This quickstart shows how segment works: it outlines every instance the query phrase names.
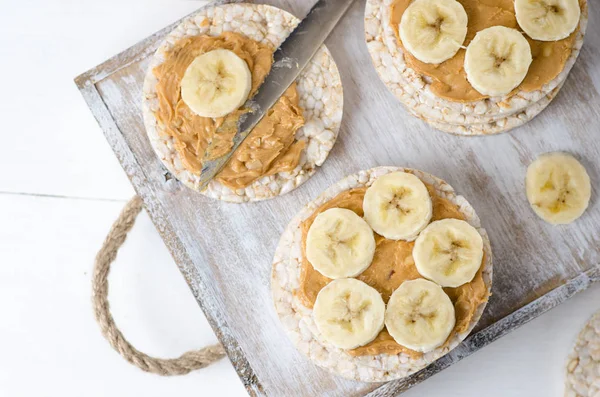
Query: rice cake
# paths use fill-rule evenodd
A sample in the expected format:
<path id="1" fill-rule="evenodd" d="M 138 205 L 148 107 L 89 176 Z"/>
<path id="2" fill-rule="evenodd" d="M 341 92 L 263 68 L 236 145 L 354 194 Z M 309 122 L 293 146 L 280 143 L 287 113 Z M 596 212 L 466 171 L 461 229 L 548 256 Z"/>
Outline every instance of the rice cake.
<path id="1" fill-rule="evenodd" d="M 412 173 L 428 184 L 433 186 L 437 195 L 448 200 L 457 206 L 467 222 L 476 228 L 483 237 L 485 257 L 482 274 L 487 290 L 491 293 L 492 277 L 492 259 L 490 242 L 486 232 L 480 225 L 480 221 L 472 207 L 464 197 L 457 195 L 447 183 L 431 175 L 421 171 L 396 167 L 377 167 L 348 176 L 327 189 L 316 199 L 303 208 L 292 220 L 283 232 L 274 256 L 271 280 L 271 288 L 276 311 L 287 334 L 298 350 L 308 357 L 316 364 L 338 375 L 354 380 L 368 382 L 381 382 L 405 377 L 422 369 L 455 348 L 471 331 L 479 320 L 487 303 L 479 304 L 466 332 L 453 334 L 447 344 L 415 359 L 404 353 L 395 355 L 381 354 L 370 356 L 352 356 L 347 352 L 322 341 L 312 318 L 312 311 L 303 304 L 295 293 L 299 285 L 302 257 L 301 239 L 302 241 L 301 223 L 313 214 L 316 209 L 339 194 L 353 188 L 370 186 L 379 176 L 398 171 L 404 171 Z"/>
<path id="2" fill-rule="evenodd" d="M 485 124 L 491 122 L 489 118 L 504 118 L 521 112 L 531 105 L 544 99 L 564 82 L 576 60 L 581 48 L 587 24 L 587 1 L 583 2 L 580 22 L 572 51 L 561 73 L 539 90 L 529 92 L 521 91 L 509 97 L 489 98 L 473 102 L 460 103 L 444 99 L 433 94 L 429 88 L 431 82 L 407 66 L 401 49 L 398 44 L 396 35 L 389 23 L 390 15 L 389 9 L 394 0 L 367 0 L 365 11 L 365 39 L 374 65 L 381 79 L 391 92 L 413 113 L 423 114 L 429 121 L 457 125 Z M 455 130 L 460 134 L 459 128 L 448 128 Z"/>
<path id="3" fill-rule="evenodd" d="M 569 355 L 566 368 L 566 380 L 565 397 L 596 397 L 600 395 L 600 312 L 596 312 L 586 324 L 578 336 L 573 350 Z"/>
<path id="4" fill-rule="evenodd" d="M 303 183 L 315 173 L 317 168 L 324 163 L 337 138 L 341 122 L 343 107 L 343 94 L 341 80 L 336 64 L 327 48 L 322 46 L 296 81 L 299 95 L 299 105 L 303 110 L 305 125 L 296 132 L 296 139 L 306 139 L 306 147 L 299 164 L 292 172 L 283 172 L 258 179 L 244 189 L 231 190 L 215 180 L 210 182 L 207 189 L 201 193 L 213 198 L 237 203 L 267 199 L 289 192 Z M 175 43 L 182 39 L 201 35 L 218 36 L 227 31 L 240 33 L 258 42 L 265 43 L 276 49 L 300 21 L 287 12 L 272 6 L 249 4 L 225 4 L 201 9 L 198 13 L 187 18 L 173 31 L 162 42 L 151 61 L 143 86 L 143 113 L 147 134 L 154 150 L 165 166 L 174 176 L 188 187 L 197 190 L 199 176 L 191 173 L 184 168 L 177 152 L 174 147 L 172 138 L 163 136 L 160 132 L 163 127 L 158 123 L 154 113 L 159 105 L 155 88 L 157 80 L 152 71 L 166 60 L 163 54 L 174 47 Z"/>

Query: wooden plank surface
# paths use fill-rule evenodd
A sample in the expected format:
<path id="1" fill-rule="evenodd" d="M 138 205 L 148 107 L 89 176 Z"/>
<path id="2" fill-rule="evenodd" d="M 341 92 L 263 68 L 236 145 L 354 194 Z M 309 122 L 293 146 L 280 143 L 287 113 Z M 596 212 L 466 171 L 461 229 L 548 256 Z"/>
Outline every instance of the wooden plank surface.
<path id="1" fill-rule="evenodd" d="M 273 310 L 269 285 L 272 256 L 280 234 L 289 220 L 303 205 L 346 174 L 379 165 L 398 165 L 422 169 L 444 179 L 473 204 L 490 236 L 494 255 L 494 294 L 477 329 L 482 329 L 493 324 L 585 271 L 595 272 L 593 265 L 600 262 L 597 189 L 593 190 L 592 202 L 586 214 L 573 225 L 553 227 L 540 221 L 529 208 L 524 193 L 523 181 L 527 165 L 538 155 L 547 151 L 564 150 L 574 153 L 586 165 L 594 187 L 600 178 L 595 161 L 600 151 L 596 135 L 600 125 L 600 29 L 592 22 L 599 16 L 596 7 L 590 6 L 590 25 L 580 58 L 556 100 L 538 118 L 511 133 L 482 138 L 457 137 L 433 130 L 422 122 L 409 116 L 379 80 L 366 49 L 363 33 L 364 0 L 356 3 L 326 42 L 340 68 L 345 94 L 344 117 L 339 139 L 323 168 L 301 188 L 287 195 L 269 201 L 246 205 L 227 204 L 208 199 L 172 181 L 166 182 L 164 168 L 153 152 L 146 137 L 141 116 L 141 89 L 150 49 L 155 47 L 162 34 L 157 34 L 116 58 L 82 77 L 78 82 L 114 150 L 197 298 L 251 394 L 286 395 L 360 395 L 373 391 L 379 386 L 343 380 L 316 367 L 297 352 L 285 335 Z M 303 16 L 312 2 L 290 1 L 268 2 Z M 463 346 L 455 353 L 458 360 L 491 340 L 470 339 L 480 342 Z M 374 393 L 378 395 L 391 395 L 412 383 L 393 382 Z M 499 335 L 521 323 L 514 314 L 501 324 Z M 541 298 L 543 303 L 558 303 L 573 291 L 566 287 L 559 291 L 560 299 Z M 419 381 L 429 375 L 425 372 L 414 380 Z M 542 313 L 539 309 L 525 318 Z"/>

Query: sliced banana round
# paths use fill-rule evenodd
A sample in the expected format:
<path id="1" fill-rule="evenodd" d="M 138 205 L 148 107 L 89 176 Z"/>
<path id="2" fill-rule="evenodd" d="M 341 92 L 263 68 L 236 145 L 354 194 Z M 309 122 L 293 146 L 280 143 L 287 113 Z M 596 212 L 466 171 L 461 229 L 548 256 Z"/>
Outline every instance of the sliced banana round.
<path id="1" fill-rule="evenodd" d="M 455 309 L 450 299 L 440 286 L 430 281 L 423 279 L 417 279 L 403 282 L 399 288 L 395 290 L 388 302 L 385 314 L 385 324 L 388 331 L 397 343 L 412 350 L 425 353 L 443 345 L 455 326 Z"/>
<path id="2" fill-rule="evenodd" d="M 546 41 L 552 41 L 564 39 L 570 35 L 578 26 L 581 12 L 578 0 L 515 0 L 514 5 L 517 21 L 519 25 L 528 36 L 535 40 Z"/>
<path id="3" fill-rule="evenodd" d="M 413 250 L 413 257 L 417 270 L 422 276 L 435 282 L 444 287 L 458 287 L 472 280 L 481 266 L 483 257 L 483 239 L 477 230 L 467 222 L 456 219 L 443 219 L 431 223 L 423 230 L 417 238 Z"/>
<path id="4" fill-rule="evenodd" d="M 306 255 L 308 260 L 317 271 L 329 278 L 334 279 L 357 276 L 370 266 L 373 258 L 376 246 L 373 231 L 365 221 L 351 210 L 339 208 L 333 208 L 320 213 L 314 220 L 307 234 L 306 243 Z"/>
<path id="5" fill-rule="evenodd" d="M 468 81 L 478 92 L 485 95 L 496 96 L 508 94 L 522 82 L 527 73 L 532 60 L 531 48 L 526 38 L 517 30 L 501 26 L 494 26 L 478 32 L 467 48 L 464 63 L 464 67 Z"/>
<path id="6" fill-rule="evenodd" d="M 383 237 L 394 240 L 406 240 L 411 241 L 415 239 L 419 232 L 425 228 L 431 219 L 432 215 L 432 201 L 426 186 L 419 178 L 412 174 L 403 172 L 394 172 L 379 177 L 366 191 L 363 203 L 364 217 L 373 230 Z"/>
<path id="7" fill-rule="evenodd" d="M 356 279 L 346 278 L 332 281 L 318 293 L 313 310 L 313 318 L 317 328 L 324 340 L 341 349 L 352 349 L 367 344 L 373 340 L 384 327 L 385 305 L 379 292 L 365 283 Z"/>
<path id="8" fill-rule="evenodd" d="M 582 215 L 588 206 L 591 194 L 591 185 L 589 176 L 582 164 L 569 154 L 557 152 L 542 155 L 529 165 L 526 175 L 526 192 L 527 198 L 532 208 L 539 217 L 552 224 L 567 224 L 574 221 Z"/>
<path id="9" fill-rule="evenodd" d="M 225 116 L 241 107 L 247 101 L 252 85 L 252 75 L 247 63 L 233 52 L 225 49 L 217 49 L 197 56 L 187 68 L 181 81 L 181 96 L 186 105 L 196 114 L 203 117 L 216 118 Z"/>
<path id="10" fill-rule="evenodd" d="M 453 57 L 461 47 L 466 37 L 468 17 L 462 5 L 457 0 L 414 0 L 403 13 L 399 27 L 399 31 L 403 46 L 416 58 L 423 62 L 437 64 Z"/>

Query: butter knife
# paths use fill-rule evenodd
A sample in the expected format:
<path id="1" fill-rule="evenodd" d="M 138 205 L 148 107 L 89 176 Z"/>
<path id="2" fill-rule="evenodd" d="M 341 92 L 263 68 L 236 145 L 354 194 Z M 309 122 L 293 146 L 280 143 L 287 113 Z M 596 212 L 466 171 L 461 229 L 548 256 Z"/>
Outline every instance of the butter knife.
<path id="1" fill-rule="evenodd" d="M 307 65 L 354 0 L 318 0 L 307 15 L 297 26 L 280 46 L 274 54 L 273 67 L 254 96 L 245 103 L 244 107 L 251 110 L 240 117 L 237 127 L 238 129 L 233 139 L 233 145 L 228 153 L 218 158 L 204 161 L 198 185 L 199 190 L 204 190 L 208 184 L 225 166 L 235 151 L 260 121 L 264 115 L 279 99 Z"/>

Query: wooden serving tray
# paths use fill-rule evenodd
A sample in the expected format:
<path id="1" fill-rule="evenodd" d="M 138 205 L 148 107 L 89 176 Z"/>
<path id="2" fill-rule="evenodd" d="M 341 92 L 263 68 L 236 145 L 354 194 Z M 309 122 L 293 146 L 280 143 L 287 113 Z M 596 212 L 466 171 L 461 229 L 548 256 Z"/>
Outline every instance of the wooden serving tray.
<path id="1" fill-rule="evenodd" d="M 584 162 L 595 187 L 600 180 L 596 160 L 600 153 L 600 25 L 600 8 L 590 4 L 590 22 L 582 53 L 561 91 L 548 108 L 533 121 L 510 133 L 480 138 L 459 137 L 436 131 L 408 114 L 378 78 L 366 48 L 363 30 L 364 0 L 357 1 L 327 41 L 342 76 L 345 100 L 343 121 L 339 138 L 324 166 L 302 187 L 284 196 L 253 204 L 230 204 L 206 198 L 172 180 L 153 151 L 146 136 L 141 109 L 142 86 L 149 59 L 162 39 L 178 22 L 169 26 L 77 78 L 76 82 L 156 226 L 250 394 L 274 396 L 360 396 L 392 396 L 411 387 L 562 302 L 600 278 L 600 213 L 596 189 L 590 207 L 581 219 L 568 226 L 554 227 L 538 219 L 529 207 L 524 192 L 525 167 L 542 152 L 561 150 L 572 152 Z M 346 380 L 321 369 L 297 352 L 283 331 L 273 307 L 270 290 L 271 261 L 282 230 L 297 211 L 344 175 L 379 165 L 395 165 L 421 169 L 446 180 L 475 207 L 491 239 L 494 256 L 493 295 L 475 332 L 462 345 L 424 370 L 407 379 L 381 384 L 369 384 Z M 267 2 L 303 17 L 313 1 L 275 0 Z"/>

